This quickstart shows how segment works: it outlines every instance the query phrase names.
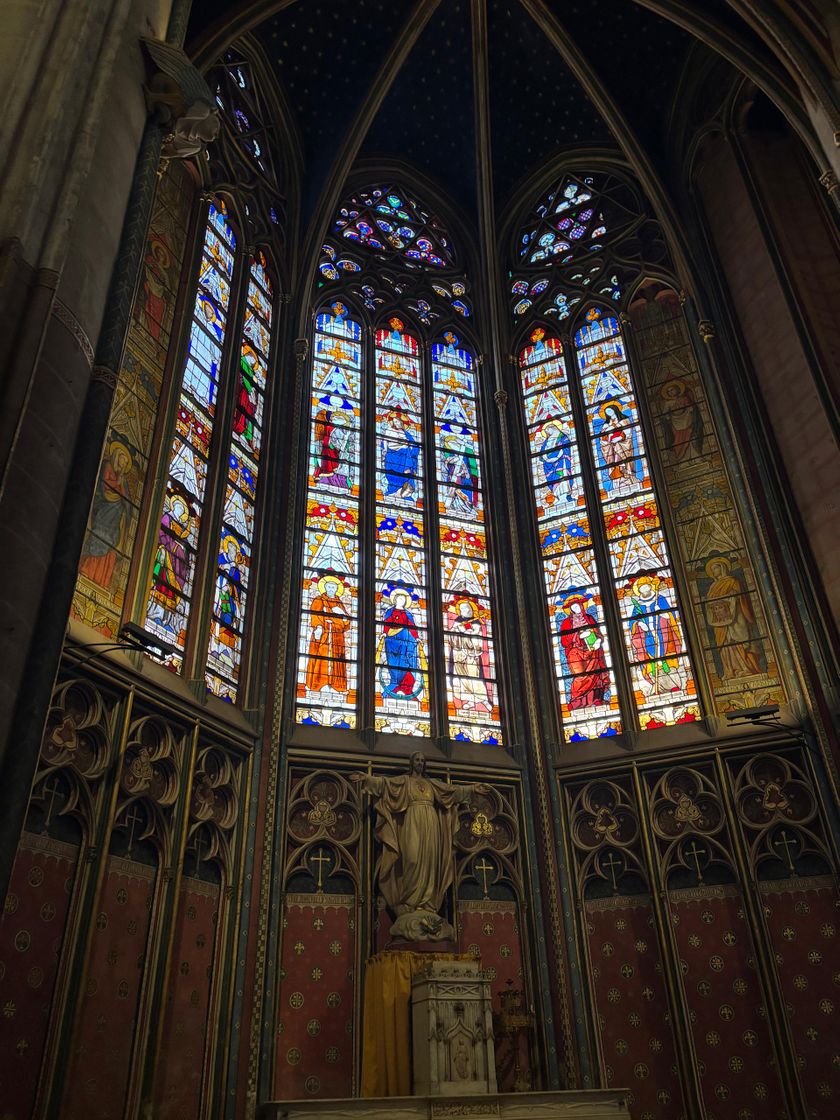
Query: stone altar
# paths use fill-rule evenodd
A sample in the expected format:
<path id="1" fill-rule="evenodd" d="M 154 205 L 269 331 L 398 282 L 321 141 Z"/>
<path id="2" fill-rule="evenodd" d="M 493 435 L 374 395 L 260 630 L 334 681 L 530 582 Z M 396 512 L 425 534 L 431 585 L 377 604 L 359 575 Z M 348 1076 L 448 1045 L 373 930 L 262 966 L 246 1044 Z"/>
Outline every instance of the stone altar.
<path id="1" fill-rule="evenodd" d="M 483 1093 L 495 1093 L 497 1089 L 490 984 L 476 960 L 445 961 L 432 958 L 427 966 L 413 975 L 411 996 L 413 1089 L 416 1096 L 457 1095 Z"/>

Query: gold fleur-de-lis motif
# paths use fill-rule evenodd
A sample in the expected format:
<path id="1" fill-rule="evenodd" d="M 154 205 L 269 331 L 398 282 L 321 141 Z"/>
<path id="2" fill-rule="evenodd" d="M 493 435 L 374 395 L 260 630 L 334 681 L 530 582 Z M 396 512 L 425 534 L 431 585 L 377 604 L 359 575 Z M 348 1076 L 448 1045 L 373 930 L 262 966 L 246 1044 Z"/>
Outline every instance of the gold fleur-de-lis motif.
<path id="1" fill-rule="evenodd" d="M 777 782 L 771 781 L 765 786 L 762 799 L 762 808 L 768 811 L 783 811 L 789 807 L 790 803 L 789 799 L 785 794 L 781 786 Z"/>
<path id="2" fill-rule="evenodd" d="M 470 833 L 478 838 L 492 836 L 493 830 L 486 813 L 482 811 L 478 811 L 470 825 Z"/>
<path id="3" fill-rule="evenodd" d="M 314 804 L 308 815 L 308 820 L 310 824 L 318 826 L 330 827 L 336 824 L 336 815 L 329 803 L 324 799 L 318 799 Z"/>
<path id="4" fill-rule="evenodd" d="M 617 832 L 619 828 L 619 823 L 616 817 L 607 806 L 601 806 L 597 810 L 593 824 L 593 829 L 599 836 L 603 838 Z"/>
<path id="5" fill-rule="evenodd" d="M 675 819 L 683 823 L 691 823 L 698 820 L 702 815 L 701 811 L 690 796 L 684 792 L 679 798 L 674 814 Z"/>

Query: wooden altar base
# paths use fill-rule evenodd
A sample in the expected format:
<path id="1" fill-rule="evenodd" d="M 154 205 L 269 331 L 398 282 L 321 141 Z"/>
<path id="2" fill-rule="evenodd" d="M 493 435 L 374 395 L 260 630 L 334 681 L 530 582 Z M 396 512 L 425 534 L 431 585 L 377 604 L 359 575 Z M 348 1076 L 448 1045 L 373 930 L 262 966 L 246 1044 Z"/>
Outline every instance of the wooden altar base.
<path id="1" fill-rule="evenodd" d="M 544 1092 L 458 1096 L 365 1098 L 321 1100 L 303 1100 L 267 1103 L 260 1106 L 257 1113 L 259 1120 L 364 1120 L 448 1120 L 454 1118 L 473 1120 L 624 1120 L 630 1116 L 622 1091 L 584 1090 L 579 1091 Z"/>

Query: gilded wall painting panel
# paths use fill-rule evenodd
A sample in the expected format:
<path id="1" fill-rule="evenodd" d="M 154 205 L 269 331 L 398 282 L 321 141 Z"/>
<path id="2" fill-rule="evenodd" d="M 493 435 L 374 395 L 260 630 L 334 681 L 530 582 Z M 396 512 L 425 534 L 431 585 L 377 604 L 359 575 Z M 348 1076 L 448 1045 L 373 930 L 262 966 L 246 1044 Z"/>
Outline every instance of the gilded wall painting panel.
<path id="1" fill-rule="evenodd" d="M 119 628 L 159 400 L 169 349 L 178 287 L 183 267 L 193 194 L 189 173 L 176 161 L 171 162 L 160 179 L 151 218 L 144 261 L 130 325 L 111 418 L 84 543 L 73 604 L 73 616 L 113 639 Z"/>
<path id="2" fill-rule="evenodd" d="M 785 701 L 785 695 L 762 604 L 712 420 L 679 299 L 673 290 L 652 284 L 645 287 L 630 309 L 634 340 L 641 357 L 669 503 L 714 702 L 719 711 Z"/>

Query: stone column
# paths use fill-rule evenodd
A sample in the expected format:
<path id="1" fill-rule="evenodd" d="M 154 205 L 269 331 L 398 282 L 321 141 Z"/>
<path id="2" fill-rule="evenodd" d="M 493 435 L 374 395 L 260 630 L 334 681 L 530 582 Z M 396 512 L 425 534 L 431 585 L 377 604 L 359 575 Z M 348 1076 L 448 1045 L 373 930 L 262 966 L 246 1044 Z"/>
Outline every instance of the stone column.
<path id="1" fill-rule="evenodd" d="M 78 430 L 92 380 L 96 342 L 102 328 L 126 213 L 147 118 L 140 36 L 166 38 L 173 0 L 42 0 L 13 6 L 0 54 L 10 110 L 0 142 L 0 359 L 6 370 L 0 403 L 0 518 L 6 543 L 6 564 L 0 594 L 3 625 L 0 631 L 0 752 L 3 789 L 15 791 L 0 827 L 0 884 L 4 884 L 23 813 L 69 606 L 46 582 L 55 547 L 79 534 L 61 506 L 68 483 L 77 480 L 82 534 L 94 482 L 76 468 L 80 447 L 98 462 L 104 430 Z M 130 304 L 137 268 L 121 281 Z M 158 154 L 154 154 L 146 190 L 150 200 Z M 25 721 L 14 711 L 19 696 L 23 696 Z M 42 623 L 52 615 L 49 637 Z M 103 406 L 107 423 L 110 395 Z"/>

